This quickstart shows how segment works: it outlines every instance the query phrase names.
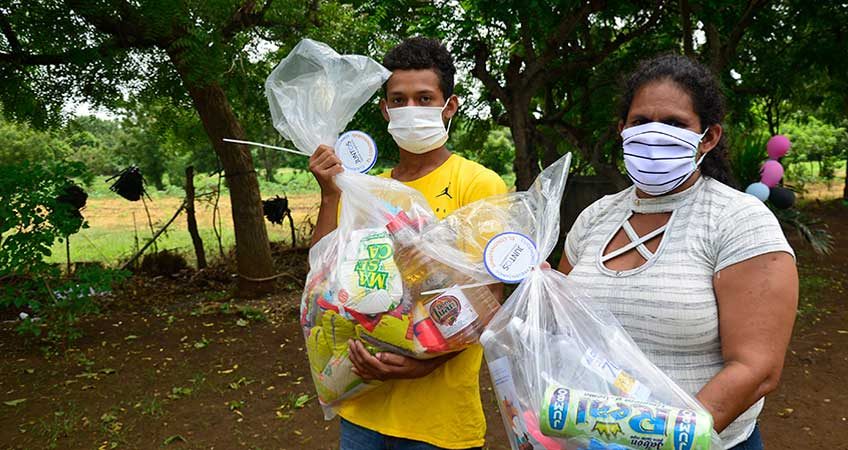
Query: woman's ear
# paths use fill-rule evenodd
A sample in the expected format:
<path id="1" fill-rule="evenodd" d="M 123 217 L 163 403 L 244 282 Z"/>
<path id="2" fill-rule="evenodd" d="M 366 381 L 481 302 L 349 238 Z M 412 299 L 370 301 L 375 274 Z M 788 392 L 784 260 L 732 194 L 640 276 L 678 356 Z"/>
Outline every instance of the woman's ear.
<path id="1" fill-rule="evenodd" d="M 390 119 L 387 110 L 387 104 L 386 100 L 381 98 L 379 104 L 380 110 L 384 118 L 387 122 L 391 120 Z"/>
<path id="2" fill-rule="evenodd" d="M 459 101 L 457 95 L 452 95 L 447 102 L 443 113 L 443 117 L 445 120 L 450 119 L 455 115 L 458 110 L 459 106 Z"/>
<path id="3" fill-rule="evenodd" d="M 722 136 L 723 130 L 721 124 L 715 124 L 710 126 L 707 132 L 701 142 L 699 146 L 699 150 L 702 155 L 707 153 L 717 146 Z"/>

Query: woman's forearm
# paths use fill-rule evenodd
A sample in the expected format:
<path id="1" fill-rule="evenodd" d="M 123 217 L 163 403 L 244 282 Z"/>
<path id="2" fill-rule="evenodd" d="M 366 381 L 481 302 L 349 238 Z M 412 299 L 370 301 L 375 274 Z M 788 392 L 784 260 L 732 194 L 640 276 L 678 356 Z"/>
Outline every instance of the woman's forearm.
<path id="1" fill-rule="evenodd" d="M 721 432 L 739 416 L 765 395 L 774 390 L 780 375 L 779 371 L 756 369 L 749 365 L 739 362 L 730 362 L 699 391 L 696 397 L 707 409 L 713 415 L 715 431 Z"/>

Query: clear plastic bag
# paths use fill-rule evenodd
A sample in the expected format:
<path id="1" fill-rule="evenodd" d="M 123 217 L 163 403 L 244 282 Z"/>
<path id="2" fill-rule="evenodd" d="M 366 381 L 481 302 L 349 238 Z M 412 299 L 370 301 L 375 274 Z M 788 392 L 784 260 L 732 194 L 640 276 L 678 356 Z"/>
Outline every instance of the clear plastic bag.
<path id="1" fill-rule="evenodd" d="M 399 271 L 392 257 L 394 242 L 385 227 L 390 218 L 400 214 L 420 224 L 434 220 L 432 212 L 420 194 L 396 181 L 365 175 L 346 170 L 334 178 L 342 193 L 338 228 L 315 244 L 309 254 L 310 269 L 301 302 L 300 319 L 314 383 L 327 419 L 335 415 L 335 407 L 343 400 L 369 387 L 351 369 L 348 341 L 363 334 L 364 324 L 386 334 L 396 333 L 400 327 L 392 314 L 399 307 L 403 291 Z M 389 71 L 372 59 L 362 55 L 340 55 L 325 44 L 305 38 L 294 47 L 267 78 L 265 88 L 275 129 L 306 155 L 312 155 L 320 144 L 334 146 L 339 136 L 357 111 L 376 91 L 390 75 Z M 360 285 L 359 276 L 365 277 Z"/>
<path id="2" fill-rule="evenodd" d="M 310 270 L 301 303 L 301 318 L 312 375 L 326 417 L 330 419 L 341 402 L 372 387 L 350 371 L 353 366 L 349 358 L 348 339 L 360 339 L 372 353 L 383 350 L 420 358 L 432 357 L 473 344 L 499 304 L 486 287 L 469 287 L 436 294 L 421 294 L 427 290 L 464 285 L 476 280 L 428 256 L 418 248 L 422 229 L 437 221 L 421 194 L 397 181 L 363 175 L 346 170 L 334 179 L 342 193 L 338 228 L 318 242 L 309 252 Z M 305 154 L 312 154 L 319 144 L 332 145 L 357 110 L 391 74 L 371 58 L 355 55 L 341 56 L 324 44 L 305 39 L 299 43 L 268 77 L 266 91 L 275 128 Z M 453 242 L 442 242 L 440 248 L 450 247 Z"/>
<path id="3" fill-rule="evenodd" d="M 692 397 L 649 361 L 610 312 L 594 304 L 564 275 L 555 270 L 537 270 L 530 272 L 491 321 L 480 339 L 492 378 L 501 412 L 513 450 L 534 449 L 610 449 L 614 450 L 671 449 L 707 450 L 721 448 L 710 414 Z M 559 213 L 559 197 L 551 196 L 546 207 L 528 208 L 528 216 L 536 215 L 536 219 L 524 219 L 546 229 L 535 229 L 541 260 L 549 254 L 556 242 Z M 535 183 L 542 189 L 558 176 L 546 169 Z"/>
<path id="4" fill-rule="evenodd" d="M 301 303 L 301 321 L 314 382 L 326 419 L 332 418 L 341 402 L 377 385 L 367 384 L 351 371 L 348 340 L 357 339 L 363 341 L 372 353 L 382 349 L 409 354 L 415 353 L 416 341 L 412 333 L 411 302 L 405 300 L 401 263 L 394 257 L 401 246 L 387 225 L 399 221 L 417 230 L 423 225 L 434 221 L 435 217 L 421 194 L 397 181 L 347 172 L 336 178 L 342 193 L 338 227 L 314 245 L 309 254 L 310 270 Z"/>

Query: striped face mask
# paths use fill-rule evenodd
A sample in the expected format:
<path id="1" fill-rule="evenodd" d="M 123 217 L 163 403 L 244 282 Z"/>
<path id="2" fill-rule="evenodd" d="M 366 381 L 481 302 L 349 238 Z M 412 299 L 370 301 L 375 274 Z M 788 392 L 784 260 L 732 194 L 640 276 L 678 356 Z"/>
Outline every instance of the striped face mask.
<path id="1" fill-rule="evenodd" d="M 675 189 L 685 182 L 701 163 L 706 153 L 696 160 L 699 145 L 709 128 L 705 129 L 703 135 L 692 131 L 658 122 L 652 122 L 624 129 L 621 133 L 623 141 L 624 160 L 628 176 L 641 191 L 652 196 L 662 195 Z"/>

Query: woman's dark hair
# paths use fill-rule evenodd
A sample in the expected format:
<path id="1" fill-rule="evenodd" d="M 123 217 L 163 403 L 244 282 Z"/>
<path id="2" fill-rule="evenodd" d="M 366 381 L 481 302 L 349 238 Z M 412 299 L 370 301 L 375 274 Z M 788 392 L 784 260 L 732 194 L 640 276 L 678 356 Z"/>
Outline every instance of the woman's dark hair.
<path id="1" fill-rule="evenodd" d="M 691 96 L 695 111 L 699 118 L 702 131 L 708 127 L 722 122 L 725 114 L 724 97 L 719 82 L 709 69 L 693 59 L 678 54 L 664 54 L 641 62 L 636 69 L 625 79 L 620 110 L 620 119 L 625 122 L 636 92 L 645 85 L 658 81 L 672 81 Z M 700 167 L 701 173 L 728 185 L 735 186 L 728 160 L 727 139 L 723 133 L 719 142 L 705 157 Z"/>
<path id="2" fill-rule="evenodd" d="M 433 69 L 438 76 L 441 90 L 445 100 L 450 98 L 454 90 L 454 78 L 456 70 L 452 56 L 439 40 L 422 37 L 414 37 L 406 39 L 387 53 L 383 60 L 383 64 L 389 71 L 400 70 L 412 70 Z"/>

